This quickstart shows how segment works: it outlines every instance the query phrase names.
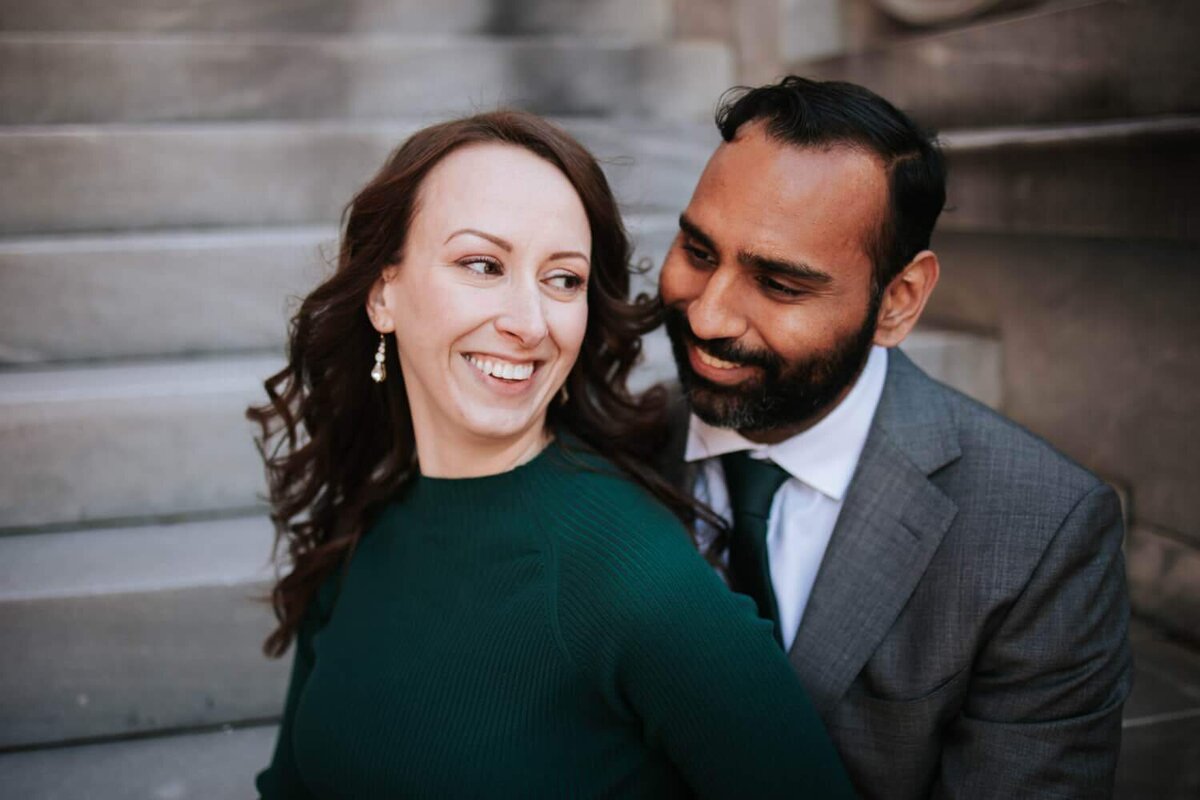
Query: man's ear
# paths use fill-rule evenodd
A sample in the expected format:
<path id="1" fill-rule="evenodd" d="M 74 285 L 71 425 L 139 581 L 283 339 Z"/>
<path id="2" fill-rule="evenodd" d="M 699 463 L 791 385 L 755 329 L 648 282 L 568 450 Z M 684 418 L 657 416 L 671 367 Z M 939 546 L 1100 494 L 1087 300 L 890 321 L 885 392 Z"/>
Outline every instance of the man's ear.
<path id="1" fill-rule="evenodd" d="M 392 311 L 387 301 L 386 287 L 395 278 L 396 266 L 389 266 L 384 269 L 369 291 L 366 304 L 366 311 L 373 326 L 379 333 L 389 333 L 395 331 L 395 323 Z"/>
<path id="2" fill-rule="evenodd" d="M 898 345 L 906 338 L 918 321 L 939 278 L 940 267 L 936 254 L 928 249 L 916 255 L 910 263 L 893 279 L 884 292 L 878 315 L 874 343 L 884 347 L 893 347 Z"/>

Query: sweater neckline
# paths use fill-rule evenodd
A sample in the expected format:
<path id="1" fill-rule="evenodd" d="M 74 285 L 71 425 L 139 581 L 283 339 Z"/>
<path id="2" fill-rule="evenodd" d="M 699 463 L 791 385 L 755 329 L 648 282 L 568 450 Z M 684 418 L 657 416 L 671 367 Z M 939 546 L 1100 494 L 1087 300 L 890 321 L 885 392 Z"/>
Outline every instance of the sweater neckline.
<path id="1" fill-rule="evenodd" d="M 436 477 L 418 473 L 412 487 L 414 494 L 428 500 L 450 502 L 468 502 L 484 494 L 491 494 L 527 484 L 529 479 L 541 471 L 561 446 L 561 435 L 556 437 L 531 459 L 503 472 L 487 475 L 468 477 Z"/>

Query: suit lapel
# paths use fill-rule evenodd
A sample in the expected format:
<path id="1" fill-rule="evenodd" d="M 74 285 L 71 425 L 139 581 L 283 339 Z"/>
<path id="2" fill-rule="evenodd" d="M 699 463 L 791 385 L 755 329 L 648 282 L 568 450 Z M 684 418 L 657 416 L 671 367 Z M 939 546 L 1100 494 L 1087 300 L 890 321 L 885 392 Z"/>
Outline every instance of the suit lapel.
<path id="1" fill-rule="evenodd" d="M 822 713 L 828 712 L 848 688 L 894 622 L 919 581 L 958 509 L 929 479 L 929 474 L 959 456 L 952 414 L 940 389 L 897 351 L 891 351 L 884 394 L 815 583 L 803 619 L 788 656 Z"/>

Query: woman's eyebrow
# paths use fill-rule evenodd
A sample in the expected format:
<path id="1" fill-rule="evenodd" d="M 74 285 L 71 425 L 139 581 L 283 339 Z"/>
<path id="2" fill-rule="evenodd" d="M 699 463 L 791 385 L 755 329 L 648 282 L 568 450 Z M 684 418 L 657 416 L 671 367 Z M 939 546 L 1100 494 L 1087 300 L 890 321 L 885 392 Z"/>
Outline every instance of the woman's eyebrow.
<path id="1" fill-rule="evenodd" d="M 456 231 L 449 235 L 443 244 L 448 243 L 457 236 L 464 234 L 470 234 L 484 239 L 496 245 L 507 252 L 511 252 L 513 248 L 512 244 L 501 238 L 476 229 L 469 228 L 465 228 Z"/>
<path id="2" fill-rule="evenodd" d="M 559 251 L 550 255 L 548 259 L 550 261 L 569 258 L 578 258 L 582 260 L 586 263 L 591 264 L 588 256 L 578 251 Z"/>

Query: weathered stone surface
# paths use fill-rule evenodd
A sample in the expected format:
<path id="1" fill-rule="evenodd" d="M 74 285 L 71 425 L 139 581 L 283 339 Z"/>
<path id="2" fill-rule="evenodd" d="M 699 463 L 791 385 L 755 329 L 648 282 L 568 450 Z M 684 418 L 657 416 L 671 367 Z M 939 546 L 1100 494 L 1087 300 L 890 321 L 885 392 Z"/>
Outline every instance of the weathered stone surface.
<path id="1" fill-rule="evenodd" d="M 914 26 L 929 26 L 964 20 L 983 14 L 1037 2 L 1037 0 L 872 0 L 875 4 L 897 19 Z"/>
<path id="2" fill-rule="evenodd" d="M 432 4 L 426 0 L 199 0 L 112 0 L 84 3 L 75 0 L 0 0 L 0 31 L 147 32 L 170 33 L 189 32 L 258 32 L 463 33 L 496 35 L 560 33 L 611 36 L 640 40 L 662 39 L 669 31 L 671 9 L 667 0 L 444 0 Z"/>
<path id="3" fill-rule="evenodd" d="M 0 785 L 4 785 L 6 796 L 26 800 L 95 800 L 99 798 L 122 798 L 126 800 L 240 800 L 254 796 L 253 777 L 269 763 L 278 731 L 274 725 L 254 727 L 36 751 L 0 754 Z"/>
<path id="4" fill-rule="evenodd" d="M 993 408 L 1000 409 L 1003 404 L 1002 369 L 1002 343 L 994 338 L 962 331 L 940 330 L 933 326 L 922 326 L 913 332 L 900 347 L 919 366 L 930 375 Z"/>
<path id="5" fill-rule="evenodd" d="M 173 234 L 0 240 L 0 362 L 22 363 L 99 358 L 178 355 L 281 348 L 286 330 L 286 319 L 297 303 L 336 263 L 336 230 L 331 228 L 296 228 L 292 229 L 199 231 Z"/>
<path id="6" fill-rule="evenodd" d="M 213 125 L 20 127 L 0 130 L 0 173 L 6 177 L 0 197 L 0 235 L 221 226 L 336 225 L 340 209 L 383 163 L 386 155 L 421 125 L 413 122 L 246 123 Z M 565 120 L 564 125 L 600 159 L 626 214 L 646 210 L 676 214 L 684 207 L 719 136 L 712 123 L 650 123 L 638 121 Z"/>
<path id="7" fill-rule="evenodd" d="M 271 573 L 268 567 L 273 530 L 265 517 L 134 528 L 0 537 L 0 636 L 6 655 L 0 662 L 0 748 L 92 737 L 112 736 L 269 717 L 280 713 L 287 676 L 287 661 L 270 661 L 261 654 L 261 643 L 273 625 L 269 608 L 262 600 Z"/>
<path id="8" fill-rule="evenodd" d="M 1200 404 L 1200 318 L 1194 310 L 1200 287 L 1196 245 L 1033 236 L 971 235 L 943 232 L 934 238 L 943 266 L 941 282 L 933 295 L 926 316 L 930 323 L 993 332 L 1004 347 L 1004 406 L 1006 413 L 1046 438 L 1091 469 L 1129 487 L 1134 520 L 1179 533 L 1200 547 L 1200 496 L 1193 489 L 1200 481 L 1200 428 L 1195 421 Z"/>
<path id="9" fill-rule="evenodd" d="M 1189 0 L 1109 1 L 1037 8 L 1023 14 L 889 43 L 875 42 L 871 49 L 821 61 L 793 64 L 795 71 L 816 78 L 846 80 L 868 86 L 927 125 L 941 128 L 1064 122 L 1134 117 L 1200 111 L 1200 53 L 1194 45 L 1194 31 L 1200 27 L 1200 5 Z"/>
<path id="10" fill-rule="evenodd" d="M 845 19 L 846 13 L 842 0 L 782 0 L 779 7 L 780 21 L 780 57 L 785 62 L 807 61 L 841 54 L 846 49 Z"/>
<path id="11" fill-rule="evenodd" d="M 282 357 L 250 356 L 198 361 L 172 361 L 54 371 L 0 373 L 0 449 L 6 456 L 0 464 L 0 529 L 259 507 L 264 483 L 262 465 L 253 443 L 251 424 L 242 418 L 246 405 L 266 399 L 260 382 L 281 366 Z"/>
<path id="12" fill-rule="evenodd" d="M 1057 234 L 1083 236 L 1157 238 L 1196 241 L 1200 236 L 1200 203 L 1193 201 L 1194 187 L 1200 179 L 1200 116 L 1125 123 L 1111 123 L 1065 128 L 1022 128 L 950 132 L 945 137 L 949 167 L 947 209 L 939 224 L 942 230 Z"/>
<path id="13" fill-rule="evenodd" d="M 593 40 L 397 37 L 271 35 L 159 37 L 0 33 L 0 123 L 17 124 L 260 119 L 384 119 L 425 114 L 454 116 L 498 105 L 513 105 L 544 114 L 617 115 L 671 119 L 703 119 L 709 117 L 715 98 L 733 82 L 733 67 L 726 47 L 716 43 L 697 42 L 645 45 Z"/>
<path id="14" fill-rule="evenodd" d="M 1121 755 L 1118 766 L 1114 796 L 1120 800 L 1141 800 L 1145 798 L 1192 798 L 1200 794 L 1200 650 L 1169 639 L 1158 630 L 1135 618 L 1130 627 L 1130 639 L 1134 654 L 1134 686 L 1124 711 Z"/>
<path id="15" fill-rule="evenodd" d="M 1127 539 L 1126 552 L 1131 601 L 1136 612 L 1200 646 L 1200 547 L 1145 525 L 1136 524 Z M 1200 707 L 1200 679 L 1192 681 L 1197 694 L 1195 706 Z"/>

